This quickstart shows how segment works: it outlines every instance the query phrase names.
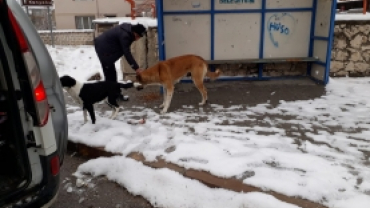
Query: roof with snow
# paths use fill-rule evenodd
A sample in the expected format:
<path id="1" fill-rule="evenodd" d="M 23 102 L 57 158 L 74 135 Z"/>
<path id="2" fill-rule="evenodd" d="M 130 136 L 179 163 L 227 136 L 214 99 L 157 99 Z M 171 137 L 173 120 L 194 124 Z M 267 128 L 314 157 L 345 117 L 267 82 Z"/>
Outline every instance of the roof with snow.
<path id="1" fill-rule="evenodd" d="M 335 20 L 338 21 L 369 21 L 370 19 L 370 13 L 362 14 L 364 13 L 344 13 L 342 14 L 336 14 Z"/>
<path id="2" fill-rule="evenodd" d="M 109 23 L 113 24 L 118 23 L 116 24 L 126 23 L 137 24 L 141 24 L 145 26 L 146 28 L 151 27 L 157 27 L 157 19 L 149 17 L 136 17 L 135 20 L 132 20 L 131 17 L 117 17 L 113 18 L 102 18 L 94 20 L 93 21 L 93 22 L 98 24 L 101 23 Z"/>

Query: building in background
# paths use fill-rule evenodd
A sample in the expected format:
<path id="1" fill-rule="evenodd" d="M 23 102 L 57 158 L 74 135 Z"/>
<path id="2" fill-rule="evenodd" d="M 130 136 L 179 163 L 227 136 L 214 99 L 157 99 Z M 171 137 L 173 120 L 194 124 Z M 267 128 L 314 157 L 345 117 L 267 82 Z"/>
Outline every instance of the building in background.
<path id="1" fill-rule="evenodd" d="M 50 7 L 50 16 L 52 23 L 54 29 L 94 29 L 94 24 L 92 24 L 94 19 L 116 17 L 129 17 L 131 14 L 131 5 L 125 0 L 53 0 L 53 6 Z M 26 11 L 37 30 L 50 30 L 50 25 L 48 21 L 48 11 L 47 7 L 41 6 L 23 6 L 24 10 Z M 153 7 L 155 6 L 155 0 L 134 0 L 136 4 L 135 13 L 136 17 L 151 17 L 155 11 Z M 16 1 L 22 5 L 20 0 L 16 0 Z"/>
<path id="2" fill-rule="evenodd" d="M 91 23 L 94 19 L 106 17 L 114 17 L 125 16 L 130 13 L 130 4 L 123 0 L 54 0 L 55 10 L 56 29 L 93 29 L 94 25 Z"/>
<path id="3" fill-rule="evenodd" d="M 368 11 L 369 9 L 369 0 L 337 0 L 337 12 L 344 13 L 364 13 Z"/>
<path id="4" fill-rule="evenodd" d="M 54 0 L 55 9 L 55 13 L 56 29 L 94 29 L 93 20 L 106 17 L 125 17 L 130 16 L 131 10 L 131 6 L 127 1 L 123 0 Z M 155 0 L 135 0 L 136 6 L 135 10 L 136 12 L 136 16 L 152 16 L 152 5 L 155 5 Z"/>
<path id="5" fill-rule="evenodd" d="M 155 12 L 156 11 L 152 8 L 155 7 L 155 0 L 135 0 L 136 5 L 135 12 L 136 12 L 135 16 L 138 17 L 151 17 L 153 16 L 153 12 Z"/>
<path id="6" fill-rule="evenodd" d="M 45 6 L 23 6 L 21 0 L 16 0 L 22 7 L 29 17 L 37 30 L 49 30 L 52 24 L 53 29 L 55 29 L 55 9 L 54 5 L 49 8 L 51 24 L 50 25 L 48 14 L 48 8 Z"/>
<path id="7" fill-rule="evenodd" d="M 50 28 L 51 26 L 52 25 L 53 28 L 51 29 L 56 29 L 55 20 L 55 11 L 54 7 L 50 7 L 49 13 L 50 12 L 49 17 L 48 16 L 48 11 L 47 7 L 35 6 L 31 6 L 29 7 L 28 8 L 28 13 L 31 20 L 37 30 L 50 30 Z M 51 23 L 52 24 L 50 25 L 48 17 L 51 18 Z"/>

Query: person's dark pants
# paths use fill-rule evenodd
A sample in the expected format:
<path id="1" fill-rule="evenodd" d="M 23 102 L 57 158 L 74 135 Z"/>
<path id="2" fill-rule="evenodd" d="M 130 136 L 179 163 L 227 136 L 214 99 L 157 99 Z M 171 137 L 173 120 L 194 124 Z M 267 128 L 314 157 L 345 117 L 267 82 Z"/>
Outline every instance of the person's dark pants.
<path id="1" fill-rule="evenodd" d="M 116 60 L 115 60 L 113 55 L 107 54 L 102 53 L 101 50 L 97 50 L 99 49 L 95 44 L 95 50 L 101 64 L 105 78 L 106 82 L 107 81 L 117 82 L 117 74 L 115 64 Z"/>
<path id="2" fill-rule="evenodd" d="M 105 82 L 106 81 L 118 82 L 117 78 L 117 74 L 115 64 L 116 61 L 112 55 L 108 55 L 103 53 L 99 51 L 97 46 L 95 44 L 95 50 L 101 64 L 105 78 Z M 129 97 L 124 95 L 120 93 L 118 96 L 118 100 L 123 101 L 128 101 L 129 99 Z M 106 101 L 109 106 L 112 107 L 113 105 L 107 101 Z"/>
<path id="3" fill-rule="evenodd" d="M 103 61 L 101 61 L 102 66 L 104 75 L 105 76 L 105 80 L 108 81 L 117 82 L 117 77 L 116 68 L 114 63 L 112 64 L 107 64 Z"/>

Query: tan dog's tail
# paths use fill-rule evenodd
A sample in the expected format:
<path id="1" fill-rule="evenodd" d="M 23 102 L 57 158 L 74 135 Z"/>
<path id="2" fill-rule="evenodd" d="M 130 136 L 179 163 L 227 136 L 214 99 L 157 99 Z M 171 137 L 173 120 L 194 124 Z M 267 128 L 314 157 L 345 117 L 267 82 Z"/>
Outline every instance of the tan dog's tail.
<path id="1" fill-rule="evenodd" d="M 220 69 L 216 69 L 216 70 L 215 72 L 207 71 L 206 76 L 210 78 L 212 80 L 214 80 L 218 78 L 221 74 L 222 73 Z"/>

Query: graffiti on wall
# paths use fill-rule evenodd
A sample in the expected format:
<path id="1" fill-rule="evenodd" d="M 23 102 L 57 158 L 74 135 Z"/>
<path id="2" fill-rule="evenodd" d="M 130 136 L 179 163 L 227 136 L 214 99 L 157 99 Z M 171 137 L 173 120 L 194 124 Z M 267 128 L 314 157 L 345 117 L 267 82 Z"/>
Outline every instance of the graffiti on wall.
<path id="1" fill-rule="evenodd" d="M 267 24 L 267 30 L 269 34 L 270 39 L 273 45 L 277 48 L 285 44 L 287 44 L 294 33 L 296 24 L 296 21 L 294 17 L 289 13 L 276 13 L 271 15 L 268 19 Z"/>

